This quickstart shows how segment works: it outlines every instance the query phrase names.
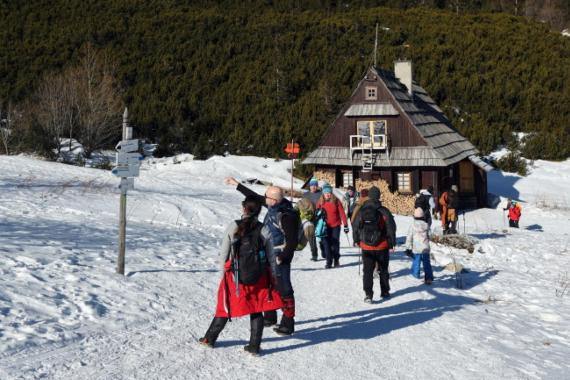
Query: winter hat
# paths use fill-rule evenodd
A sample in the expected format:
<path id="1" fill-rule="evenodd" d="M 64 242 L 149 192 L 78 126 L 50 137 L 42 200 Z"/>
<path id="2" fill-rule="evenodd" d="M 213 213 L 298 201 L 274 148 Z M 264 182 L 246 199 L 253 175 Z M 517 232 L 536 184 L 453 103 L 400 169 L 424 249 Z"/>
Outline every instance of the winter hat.
<path id="1" fill-rule="evenodd" d="M 368 194 L 369 199 L 375 201 L 373 200 L 379 201 L 380 199 L 380 191 L 378 187 L 374 186 L 373 186 L 369 189 Z"/>
<path id="2" fill-rule="evenodd" d="M 434 192 L 434 187 L 431 185 L 427 187 L 427 191 L 431 194 L 435 193 Z"/>
<path id="3" fill-rule="evenodd" d="M 361 192 L 361 197 L 368 197 L 369 195 L 369 190 L 367 189 L 362 189 Z"/>
<path id="4" fill-rule="evenodd" d="M 458 190 L 458 189 L 457 185 L 452 185 L 451 188 L 452 191 L 457 192 Z"/>
<path id="5" fill-rule="evenodd" d="M 422 208 L 419 207 L 415 209 L 414 214 L 414 218 L 420 219 L 424 217 L 424 212 Z"/>
<path id="6" fill-rule="evenodd" d="M 312 177 L 309 182 L 309 186 L 318 186 L 318 179 L 314 177 Z"/>
<path id="7" fill-rule="evenodd" d="M 323 186 L 322 191 L 324 193 L 332 193 L 333 190 L 331 185 L 327 183 Z"/>
<path id="8" fill-rule="evenodd" d="M 347 190 L 350 191 L 355 191 L 355 188 L 352 186 L 348 186 Z"/>

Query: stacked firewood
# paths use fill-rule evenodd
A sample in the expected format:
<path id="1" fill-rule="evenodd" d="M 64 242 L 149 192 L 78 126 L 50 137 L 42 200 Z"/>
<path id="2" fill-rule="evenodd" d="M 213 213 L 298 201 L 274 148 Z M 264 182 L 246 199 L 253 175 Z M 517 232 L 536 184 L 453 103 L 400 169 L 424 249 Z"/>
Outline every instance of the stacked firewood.
<path id="1" fill-rule="evenodd" d="M 388 208 L 392 213 L 402 215 L 412 215 L 414 210 L 415 196 L 413 195 L 404 195 L 397 192 L 390 192 L 389 185 L 385 180 L 363 181 L 357 178 L 356 183 L 356 187 L 357 191 L 361 191 L 363 189 L 368 189 L 373 186 L 379 187 L 381 194 L 381 199 L 382 205 Z"/>
<path id="2" fill-rule="evenodd" d="M 333 170 L 318 170 L 314 172 L 314 177 L 316 177 L 319 181 L 323 181 L 329 183 L 331 186 L 336 187 L 335 171 Z"/>

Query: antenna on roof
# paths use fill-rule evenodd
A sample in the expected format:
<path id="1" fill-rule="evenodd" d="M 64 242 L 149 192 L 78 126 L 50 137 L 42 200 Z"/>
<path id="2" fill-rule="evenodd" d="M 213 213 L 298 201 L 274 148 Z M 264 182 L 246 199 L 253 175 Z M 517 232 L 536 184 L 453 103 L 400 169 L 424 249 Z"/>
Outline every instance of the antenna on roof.
<path id="1" fill-rule="evenodd" d="M 378 23 L 376 23 L 375 43 L 374 50 L 374 68 L 378 67 L 377 66 L 377 55 L 378 37 Z"/>

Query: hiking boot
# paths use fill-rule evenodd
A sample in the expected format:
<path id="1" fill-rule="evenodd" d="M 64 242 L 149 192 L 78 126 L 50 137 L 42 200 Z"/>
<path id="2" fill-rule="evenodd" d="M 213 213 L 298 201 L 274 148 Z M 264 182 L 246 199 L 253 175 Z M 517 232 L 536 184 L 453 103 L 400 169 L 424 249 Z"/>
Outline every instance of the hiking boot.
<path id="1" fill-rule="evenodd" d="M 367 296 L 364 298 L 364 302 L 370 304 L 372 303 L 372 298 L 371 296 Z"/>
<path id="2" fill-rule="evenodd" d="M 292 330 L 287 328 L 287 327 L 282 326 L 278 326 L 273 329 L 275 333 L 279 334 L 277 335 L 286 336 L 294 334 Z"/>
<path id="3" fill-rule="evenodd" d="M 264 318 L 262 313 L 255 313 L 250 315 L 250 337 L 249 344 L 244 347 L 244 350 L 256 356 L 259 353 L 260 345 L 262 339 L 262 335 L 264 327 Z"/>
<path id="4" fill-rule="evenodd" d="M 207 331 L 203 337 L 198 340 L 202 344 L 213 348 L 216 341 L 219 335 L 224 328 L 229 318 L 221 317 L 214 317 Z"/>
<path id="5" fill-rule="evenodd" d="M 260 351 L 259 347 L 254 347 L 253 345 L 249 344 L 244 346 L 244 350 L 254 356 L 258 356 Z"/>
<path id="6" fill-rule="evenodd" d="M 318 257 L 314 256 L 311 258 L 311 261 L 316 261 L 314 262 L 318 261 Z"/>
<path id="7" fill-rule="evenodd" d="M 389 292 L 385 292 L 381 294 L 381 297 L 385 299 L 387 299 L 391 297 Z"/>
<path id="8" fill-rule="evenodd" d="M 276 311 L 266 311 L 268 312 L 264 312 L 264 321 L 263 323 L 265 327 L 269 327 L 273 325 L 277 324 L 277 315 Z"/>
<path id="9" fill-rule="evenodd" d="M 199 339 L 199 343 L 210 348 L 214 348 L 214 343 L 209 341 L 206 337 L 203 337 Z"/>
<path id="10" fill-rule="evenodd" d="M 294 319 L 283 315 L 281 322 L 279 326 L 273 329 L 277 334 L 282 335 L 292 335 L 294 331 Z"/>
<path id="11" fill-rule="evenodd" d="M 331 265 L 330 264 L 326 264 L 325 267 L 325 269 L 330 269 L 331 267 Z"/>
<path id="12" fill-rule="evenodd" d="M 425 279 L 424 283 L 427 285 L 431 285 L 433 281 L 432 279 Z"/>
<path id="13" fill-rule="evenodd" d="M 339 259 L 335 259 L 334 261 L 334 265 L 332 266 L 336 267 L 334 268 L 339 267 L 340 263 L 339 265 Z"/>

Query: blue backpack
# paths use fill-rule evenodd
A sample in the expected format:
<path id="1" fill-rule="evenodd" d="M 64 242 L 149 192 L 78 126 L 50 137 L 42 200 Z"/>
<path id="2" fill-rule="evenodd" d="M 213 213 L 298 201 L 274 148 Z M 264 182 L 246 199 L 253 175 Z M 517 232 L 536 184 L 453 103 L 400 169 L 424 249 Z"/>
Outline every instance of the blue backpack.
<path id="1" fill-rule="evenodd" d="M 321 208 L 318 208 L 315 215 L 316 220 L 315 221 L 315 237 L 318 238 L 323 238 L 327 236 L 326 214 L 325 210 Z"/>

